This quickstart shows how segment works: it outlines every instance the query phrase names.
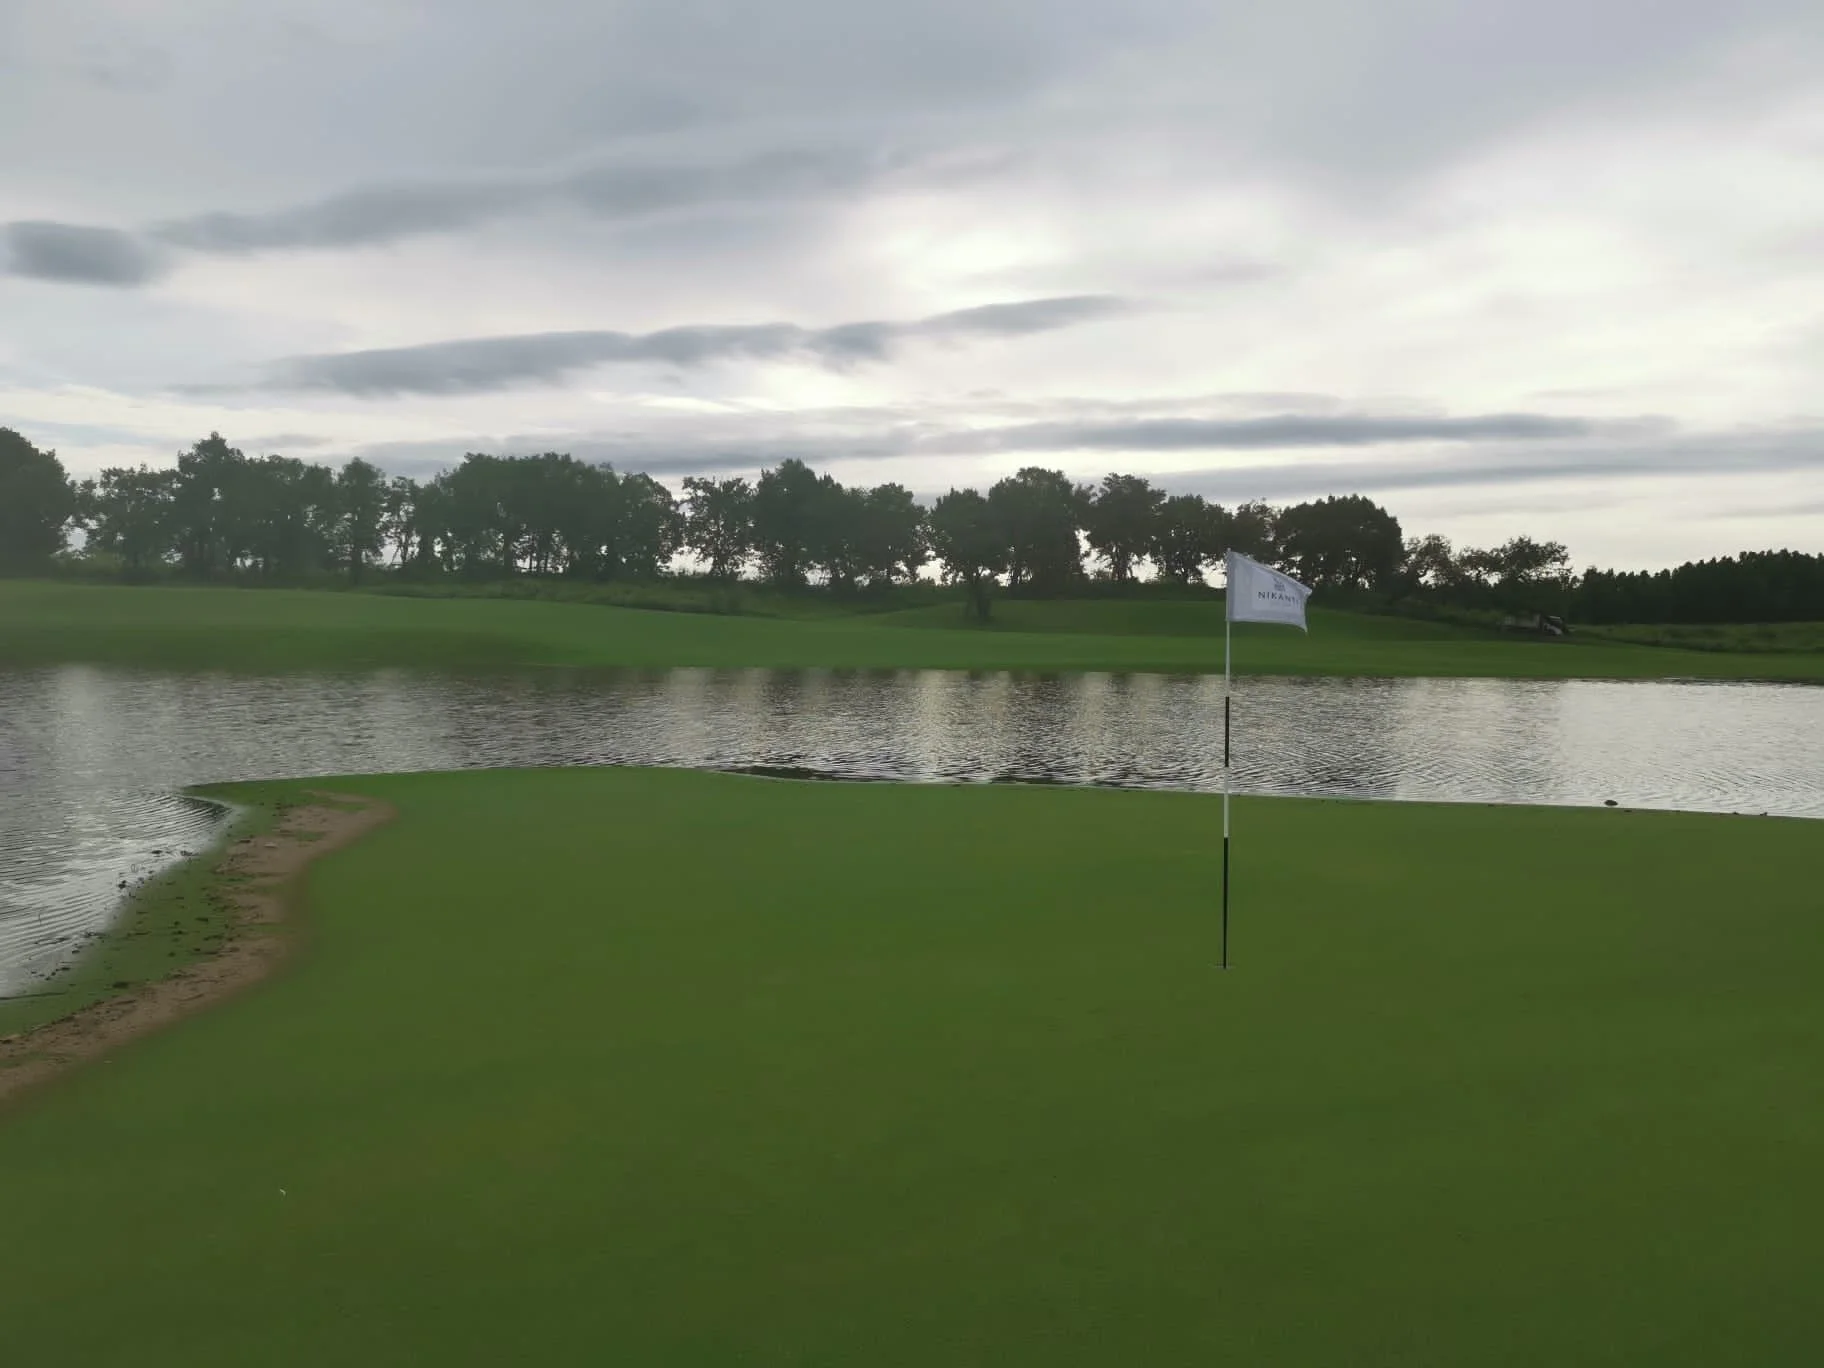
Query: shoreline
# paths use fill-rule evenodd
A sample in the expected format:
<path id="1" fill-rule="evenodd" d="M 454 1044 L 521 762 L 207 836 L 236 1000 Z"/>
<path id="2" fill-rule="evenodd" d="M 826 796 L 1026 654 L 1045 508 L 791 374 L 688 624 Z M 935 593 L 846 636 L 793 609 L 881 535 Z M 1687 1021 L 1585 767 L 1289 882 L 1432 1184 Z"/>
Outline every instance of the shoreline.
<path id="1" fill-rule="evenodd" d="M 299 881 L 314 860 L 344 848 L 393 819 L 396 810 L 384 802 L 357 795 L 309 791 L 315 802 L 286 809 L 270 829 L 258 830 L 203 858 L 215 860 L 206 876 L 226 908 L 224 941 L 214 952 L 165 976 L 108 994 L 52 1020 L 0 1039 L 0 1110 L 89 1062 L 222 1003 L 272 977 L 290 957 L 296 947 L 293 916 Z M 122 929 L 135 919 L 130 910 Z"/>
<path id="2" fill-rule="evenodd" d="M 282 808 L 271 826 L 258 828 L 221 848 L 195 856 L 194 864 L 214 863 L 202 875 L 224 905 L 223 942 L 215 951 L 160 978 L 108 991 L 63 1015 L 0 1038 L 0 1118 L 16 1100 L 121 1047 L 190 1018 L 267 980 L 285 965 L 296 948 L 294 912 L 299 882 L 316 859 L 343 849 L 394 819 L 397 809 L 380 799 L 306 788 L 311 801 Z M 1824 818 L 1762 812 L 1647 807 L 1601 803 L 1492 803 L 1482 800 L 1403 799 L 1251 793 L 1253 799 L 1344 803 L 1391 807 L 1500 808 L 1520 812 L 1561 811 L 1807 822 Z M 1135 789 L 1120 785 L 1047 783 L 1029 780 L 977 782 L 873 779 L 808 771 L 781 773 L 760 769 L 681 766 L 611 765 L 556 768 L 681 771 L 810 784 L 858 784 L 913 787 L 1065 789 L 1113 793 L 1170 793 L 1211 797 L 1209 790 Z M 131 907 L 112 935 L 129 934 L 137 914 Z"/>
<path id="3" fill-rule="evenodd" d="M 686 660 L 676 663 L 525 660 L 490 663 L 425 664 L 333 661 L 277 666 L 249 663 L 170 664 L 151 660 L 75 657 L 14 662 L 0 658 L 0 674 L 80 669 L 192 678 L 217 676 L 246 680 L 310 677 L 363 678 L 394 673 L 410 678 L 486 679 L 548 674 L 589 675 L 649 675 L 682 672 L 721 674 L 880 676 L 934 674 L 1052 680 L 1091 676 L 1120 678 L 1219 679 L 1225 674 L 1219 659 L 1215 663 L 915 664 L 827 663 L 823 662 L 730 664 Z M 1535 673 L 1298 667 L 1278 662 L 1257 667 L 1236 663 L 1228 673 L 1236 680 L 1327 680 L 1383 682 L 1660 685 L 1716 687 L 1745 686 L 1824 690 L 1824 664 L 1817 673 L 1768 674 L 1686 673 L 1663 674 L 1546 672 Z"/>

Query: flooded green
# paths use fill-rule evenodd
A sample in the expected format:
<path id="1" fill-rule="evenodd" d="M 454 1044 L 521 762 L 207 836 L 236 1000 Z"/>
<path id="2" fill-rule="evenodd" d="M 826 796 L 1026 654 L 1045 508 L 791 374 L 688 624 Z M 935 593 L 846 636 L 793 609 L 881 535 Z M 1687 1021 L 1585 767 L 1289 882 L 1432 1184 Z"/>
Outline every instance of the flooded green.
<path id="1" fill-rule="evenodd" d="M 110 922 L 126 887 L 213 839 L 221 812 L 180 795 L 185 784 L 293 776 L 519 766 L 641 764 L 925 782 L 1025 782 L 1209 791 L 1221 784 L 1221 680 L 1207 676 L 971 674 L 941 671 L 717 670 L 509 672 L 467 676 L 377 672 L 254 677 L 68 666 L 0 672 L 0 994 L 29 991 Z M 1762 684 L 1249 677 L 1236 683 L 1236 786 L 1244 793 L 1483 803 L 1601 805 L 1824 817 L 1824 689 Z"/>

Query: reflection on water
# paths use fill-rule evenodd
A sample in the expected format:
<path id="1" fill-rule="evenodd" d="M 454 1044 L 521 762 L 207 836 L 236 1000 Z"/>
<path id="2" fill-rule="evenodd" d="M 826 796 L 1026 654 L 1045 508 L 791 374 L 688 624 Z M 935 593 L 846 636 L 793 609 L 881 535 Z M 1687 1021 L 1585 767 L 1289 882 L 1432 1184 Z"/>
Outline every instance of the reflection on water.
<path id="1" fill-rule="evenodd" d="M 233 779 L 485 766 L 626 763 L 805 771 L 844 777 L 934 781 L 1023 781 L 1210 790 L 1221 786 L 1221 680 L 1207 676 L 1095 675 L 1043 677 L 943 672 L 731 671 L 545 672 L 458 678 L 385 673 L 248 678 L 73 668 L 0 673 L 0 993 L 21 990 L 65 959 L 82 936 L 106 925 L 123 884 L 210 840 L 220 815 L 174 794 L 183 785 Z M 1824 816 L 1824 690 L 1794 686 L 1565 681 L 1249 679 L 1236 681 L 1236 779 L 1238 792 L 1501 803 L 1599 804 Z"/>

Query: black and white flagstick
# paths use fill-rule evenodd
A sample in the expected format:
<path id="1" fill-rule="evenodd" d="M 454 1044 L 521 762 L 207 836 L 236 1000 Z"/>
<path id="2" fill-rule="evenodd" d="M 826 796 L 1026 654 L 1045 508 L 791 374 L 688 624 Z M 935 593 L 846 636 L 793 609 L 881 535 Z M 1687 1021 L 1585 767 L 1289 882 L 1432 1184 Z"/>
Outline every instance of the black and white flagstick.
<path id="1" fill-rule="evenodd" d="M 1231 870 L 1232 720 L 1232 625 L 1235 621 L 1272 623 L 1308 629 L 1304 609 L 1311 589 L 1236 551 L 1226 553 L 1224 669 L 1223 824 L 1222 845 L 1221 968 L 1229 968 L 1229 913 Z M 1242 583 L 1248 584 L 1249 601 L 1238 606 Z"/>
<path id="2" fill-rule="evenodd" d="M 1231 722 L 1232 687 L 1231 660 L 1232 621 L 1229 616 L 1233 586 L 1225 590 L 1224 742 L 1223 759 L 1223 804 L 1221 918 L 1221 968 L 1229 968 L 1229 912 L 1230 876 Z"/>

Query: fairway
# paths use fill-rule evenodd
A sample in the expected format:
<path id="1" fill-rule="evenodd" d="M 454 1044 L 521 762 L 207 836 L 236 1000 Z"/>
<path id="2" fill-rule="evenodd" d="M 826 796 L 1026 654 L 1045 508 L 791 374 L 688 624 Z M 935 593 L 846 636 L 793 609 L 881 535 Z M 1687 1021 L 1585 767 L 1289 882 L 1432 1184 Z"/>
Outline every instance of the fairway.
<path id="1" fill-rule="evenodd" d="M 1237 804 L 1236 969 L 1215 970 L 1215 801 L 1178 794 L 791 783 L 692 772 L 587 769 L 336 780 L 399 806 L 395 823 L 314 867 L 291 969 L 258 990 L 30 1096 L 0 1116 L 0 1325 L 10 1362 L 100 1365 L 549 1364 L 1804 1364 L 1824 1354 L 1814 1252 L 1823 1206 L 1821 826 L 1800 822 L 1590 811 L 1246 801 Z"/>
<path id="2" fill-rule="evenodd" d="M 957 604 L 889 613 L 790 619 L 644 610 L 562 602 L 475 598 L 435 599 L 305 590 L 100 586 L 0 580 L 0 666 L 74 663 L 258 671 L 367 668 L 472 669 L 506 666 L 703 667 L 1218 672 L 1224 667 L 1221 601 L 1002 602 L 991 627 L 970 626 Z M 1239 673 L 1384 677 L 1654 678 L 1824 679 L 1824 654 L 1698 651 L 1577 637 L 1564 641 L 1513 639 L 1457 626 L 1319 609 L 1312 610 L 1310 635 L 1248 624 L 1236 628 L 1235 668 Z"/>

